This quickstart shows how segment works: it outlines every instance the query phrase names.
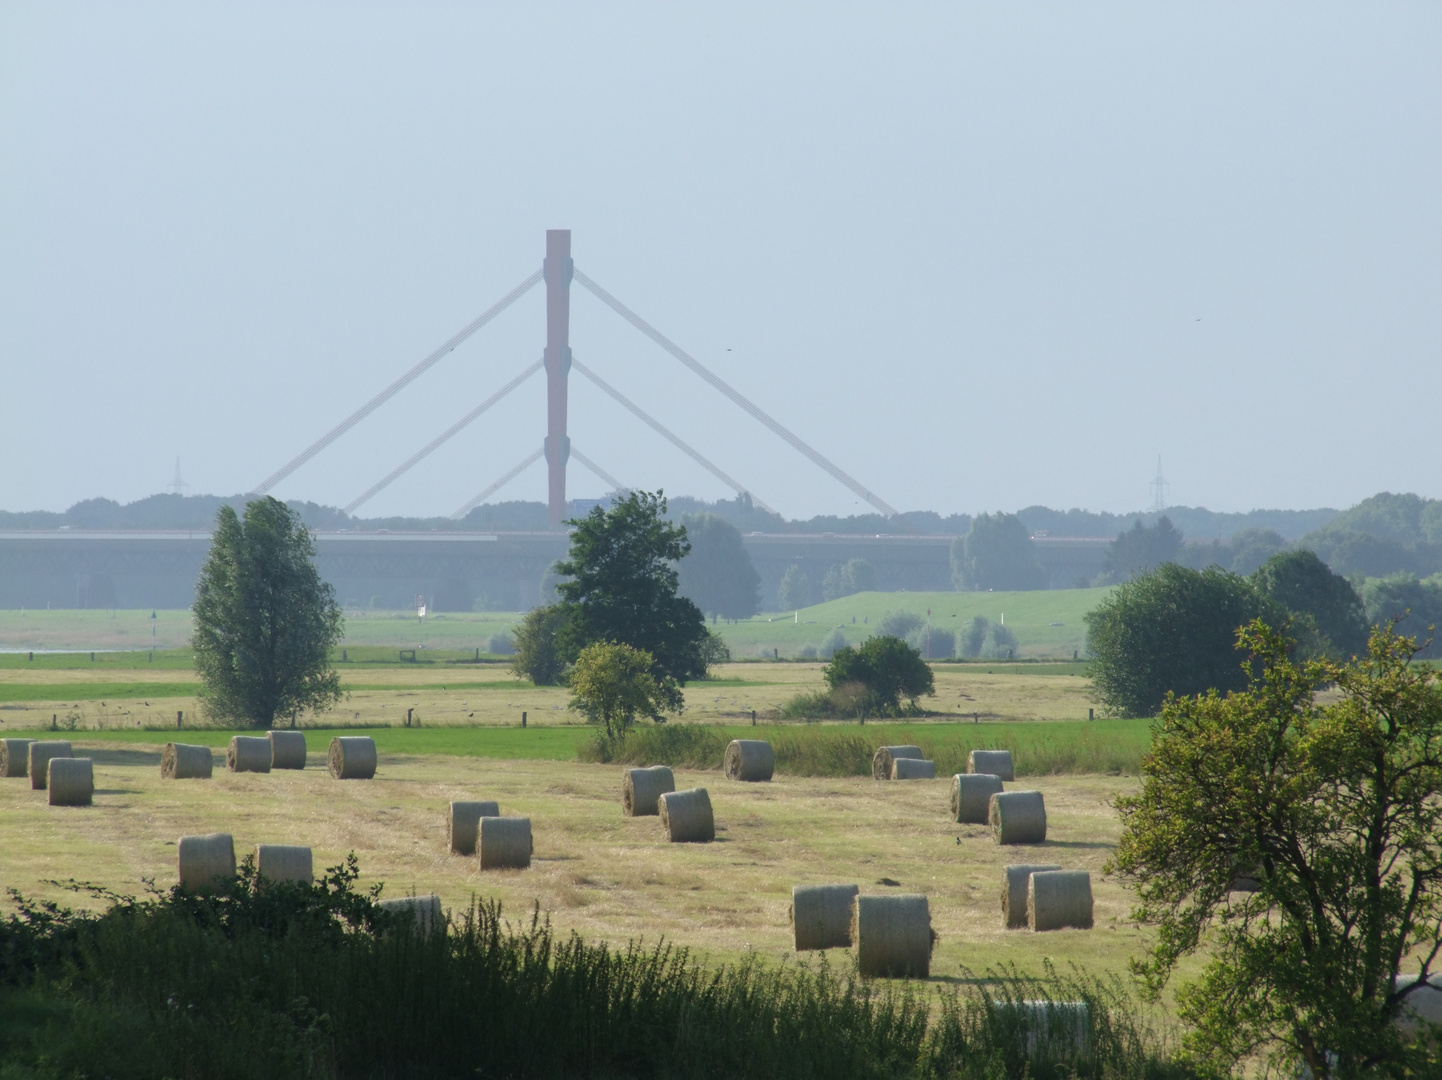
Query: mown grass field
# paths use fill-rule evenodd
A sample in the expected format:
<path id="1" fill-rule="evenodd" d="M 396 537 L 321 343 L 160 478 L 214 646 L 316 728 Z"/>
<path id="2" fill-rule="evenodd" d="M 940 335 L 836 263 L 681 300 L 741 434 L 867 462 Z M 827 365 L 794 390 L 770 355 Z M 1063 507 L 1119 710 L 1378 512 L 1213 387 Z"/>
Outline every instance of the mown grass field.
<path id="1" fill-rule="evenodd" d="M 943 980 L 1008 961 L 1039 975 L 1044 959 L 1118 973 L 1146 936 L 1125 919 L 1131 900 L 1101 869 L 1119 834 L 1110 799 L 1136 782 L 1120 777 L 1067 776 L 1035 781 L 1047 798 L 1050 830 L 1046 844 L 1019 849 L 998 847 L 984 828 L 949 821 L 946 780 L 879 785 L 868 778 L 778 778 L 767 784 L 728 783 L 717 771 L 677 769 L 678 787 L 704 786 L 712 793 L 719 841 L 705 846 L 665 843 L 657 818 L 624 818 L 620 808 L 621 769 L 616 766 L 382 750 L 376 780 L 337 782 L 325 773 L 319 738 L 304 772 L 229 775 L 222 766 L 209 781 L 163 781 L 159 774 L 159 747 L 111 739 L 77 741 L 77 751 L 95 759 L 97 791 L 93 808 L 53 808 L 24 779 L 0 781 L 0 813 L 8 826 L 0 853 L 0 880 L 30 896 L 77 901 L 54 882 L 78 879 L 134 895 L 148 878 L 164 889 L 175 881 L 176 840 L 183 834 L 229 831 L 242 854 L 260 842 L 309 845 L 321 867 L 356 851 L 366 884 L 383 880 L 387 896 L 436 891 L 450 907 L 464 908 L 473 894 L 500 899 L 516 918 L 538 905 L 561 928 L 615 943 L 663 937 L 723 960 L 758 954 L 780 961 L 793 955 L 786 908 L 794 884 L 853 880 L 867 892 L 925 892 L 940 939 L 932 971 Z M 1092 871 L 1096 896 L 1096 929 L 1036 935 L 1002 929 L 998 896 L 1003 864 L 1025 859 Z M 445 811 L 450 799 L 497 798 L 504 813 L 531 817 L 536 855 L 529 871 L 480 871 L 476 860 L 447 854 Z"/>

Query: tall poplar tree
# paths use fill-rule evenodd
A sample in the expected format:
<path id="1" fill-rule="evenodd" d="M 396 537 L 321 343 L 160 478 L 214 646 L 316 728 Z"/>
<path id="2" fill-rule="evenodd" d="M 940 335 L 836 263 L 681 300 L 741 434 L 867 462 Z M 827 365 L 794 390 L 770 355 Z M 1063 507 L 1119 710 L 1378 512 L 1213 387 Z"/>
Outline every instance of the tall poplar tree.
<path id="1" fill-rule="evenodd" d="M 261 728 L 274 726 L 278 717 L 292 718 L 298 711 L 327 709 L 340 698 L 339 678 L 328 656 L 343 634 L 343 617 L 330 585 L 321 580 L 314 564 L 315 542 L 296 513 L 275 498 L 265 497 L 246 505 L 243 520 L 230 505 L 220 508 L 210 550 L 197 583 L 192 641 L 196 669 L 202 680 L 205 710 L 213 718 Z"/>

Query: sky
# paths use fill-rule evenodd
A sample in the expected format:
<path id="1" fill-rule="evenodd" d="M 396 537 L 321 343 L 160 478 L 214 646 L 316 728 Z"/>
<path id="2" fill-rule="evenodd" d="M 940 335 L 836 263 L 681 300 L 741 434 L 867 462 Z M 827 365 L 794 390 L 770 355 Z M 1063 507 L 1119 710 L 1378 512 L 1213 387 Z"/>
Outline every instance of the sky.
<path id="1" fill-rule="evenodd" d="M 1382 489 L 1442 497 L 1442 71 L 1442 4 L 423 3 L 70 4 L 9 2 L 0 14 L 0 509 L 60 509 L 94 495 L 127 502 L 169 488 L 177 463 L 192 492 L 248 492 L 540 267 L 546 228 L 571 228 L 575 265 L 877 496 L 901 510 L 976 512 L 1039 504 L 1121 512 L 1150 507 L 1159 457 L 1171 503 L 1216 509 L 1344 507 Z M 785 517 L 868 512 L 866 504 L 574 285 L 570 339 L 575 355 Z M 543 291 L 537 288 L 273 490 L 277 496 L 345 505 L 537 359 L 545 343 Z M 360 514 L 448 515 L 539 448 L 545 432 L 545 380 L 535 377 L 359 509 Z M 574 447 L 626 485 L 718 499 L 730 490 L 572 372 L 569 427 Z M 532 465 L 494 499 L 545 499 L 545 465 Z M 608 486 L 571 461 L 568 495 L 595 498 Z"/>

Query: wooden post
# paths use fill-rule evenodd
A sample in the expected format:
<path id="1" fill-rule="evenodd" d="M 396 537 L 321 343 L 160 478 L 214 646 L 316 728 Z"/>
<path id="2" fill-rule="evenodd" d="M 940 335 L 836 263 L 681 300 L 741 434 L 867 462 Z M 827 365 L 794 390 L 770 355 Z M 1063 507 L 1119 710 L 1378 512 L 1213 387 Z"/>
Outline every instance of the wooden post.
<path id="1" fill-rule="evenodd" d="M 413 708 L 408 708 L 406 714 L 405 727 L 409 729 L 412 725 L 412 720 Z"/>
<path id="2" fill-rule="evenodd" d="M 178 730 L 182 728 L 183 718 L 183 710 L 177 710 L 177 728 Z"/>
<path id="3" fill-rule="evenodd" d="M 527 725 L 527 713 L 523 711 L 521 719 L 521 727 L 526 729 Z"/>

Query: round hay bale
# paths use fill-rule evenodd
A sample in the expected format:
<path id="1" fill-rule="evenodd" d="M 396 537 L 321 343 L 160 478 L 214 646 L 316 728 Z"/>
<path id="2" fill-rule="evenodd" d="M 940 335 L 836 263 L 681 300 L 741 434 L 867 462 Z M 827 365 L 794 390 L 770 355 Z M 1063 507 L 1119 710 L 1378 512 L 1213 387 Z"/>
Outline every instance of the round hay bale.
<path id="1" fill-rule="evenodd" d="M 272 883 L 298 884 L 311 885 L 314 879 L 312 848 L 304 846 L 260 844 L 256 846 L 256 868 L 259 876 Z"/>
<path id="2" fill-rule="evenodd" d="M 481 869 L 524 869 L 529 867 L 533 851 L 531 823 L 530 818 L 485 816 L 479 819 L 478 824 L 476 848 L 479 855 Z"/>
<path id="3" fill-rule="evenodd" d="M 1409 991 L 1402 1000 L 1402 1011 L 1394 1022 L 1403 1034 L 1410 1039 L 1420 1032 L 1422 1024 L 1442 1025 L 1442 976 L 1432 975 L 1426 984 Z M 1394 989 L 1402 990 L 1415 986 L 1418 981 L 1418 975 L 1398 975 Z"/>
<path id="4" fill-rule="evenodd" d="M 268 738 L 252 736 L 233 736 L 225 752 L 228 771 L 237 773 L 244 772 L 268 773 L 271 769 L 271 746 Z"/>
<path id="5" fill-rule="evenodd" d="M 762 740 L 732 740 L 727 747 L 724 758 L 724 772 L 728 779 L 749 782 L 762 782 L 771 780 L 775 767 L 775 753 L 770 743 Z"/>
<path id="6" fill-rule="evenodd" d="M 328 754 L 328 767 L 331 776 L 336 779 L 373 779 L 377 765 L 377 754 L 374 741 L 371 737 L 344 736 L 332 738 Z"/>
<path id="7" fill-rule="evenodd" d="M 202 893 L 223 887 L 236 873 L 233 839 L 230 834 L 216 833 L 203 835 L 181 837 L 178 844 L 178 866 L 180 887 L 188 891 Z"/>
<path id="8" fill-rule="evenodd" d="M 494 801 L 451 801 L 448 822 L 449 849 L 452 854 L 471 856 L 476 853 L 479 820 L 483 817 L 499 817 L 499 804 Z"/>
<path id="9" fill-rule="evenodd" d="M 173 743 L 167 743 L 163 749 L 160 769 L 162 779 L 212 778 L 213 756 L 209 746 Z"/>
<path id="10" fill-rule="evenodd" d="M 659 796 L 675 790 L 674 774 L 668 766 L 654 766 L 646 768 L 628 768 L 623 776 L 622 802 L 625 816 L 654 816 L 659 814 Z"/>
<path id="11" fill-rule="evenodd" d="M 54 757 L 73 757 L 70 741 L 40 740 L 29 743 L 27 753 L 28 771 L 31 781 L 32 790 L 42 790 L 46 789 L 48 762 Z"/>
<path id="12" fill-rule="evenodd" d="M 988 817 L 996 842 L 1000 844 L 1020 844 L 1043 843 L 1046 838 L 1046 816 L 1043 795 L 1038 791 L 999 792 L 990 797 Z"/>
<path id="13" fill-rule="evenodd" d="M 48 801 L 50 806 L 90 806 L 93 800 L 94 782 L 92 762 L 90 758 L 54 757 L 47 762 Z"/>
<path id="14" fill-rule="evenodd" d="M 435 893 L 422 896 L 417 896 L 378 901 L 377 907 L 408 922 L 413 933 L 423 937 L 435 932 L 445 932 L 446 922 L 439 897 Z"/>
<path id="15" fill-rule="evenodd" d="M 929 977 L 929 964 L 936 937 L 932 931 L 927 897 L 918 893 L 884 896 L 856 896 L 853 903 L 851 935 L 856 947 L 859 973 L 865 977 Z"/>
<path id="16" fill-rule="evenodd" d="M 1091 929 L 1093 925 L 1093 900 L 1089 871 L 1050 870 L 1034 872 L 1028 880 L 1027 913 L 1027 924 L 1034 931 L 1045 931 L 1066 928 Z"/>
<path id="17" fill-rule="evenodd" d="M 904 780 L 935 779 L 936 771 L 936 766 L 934 761 L 909 758 L 895 758 L 892 763 L 892 772 L 891 779 L 899 781 Z"/>
<path id="18" fill-rule="evenodd" d="M 267 734 L 271 749 L 271 769 L 297 770 L 306 768 L 307 750 L 305 737 L 303 732 L 291 730 L 271 730 Z"/>
<path id="19" fill-rule="evenodd" d="M 709 842 L 715 839 L 715 829 L 713 811 L 706 788 L 698 788 L 684 791 L 663 793 L 659 798 L 661 823 L 667 832 L 670 842 Z"/>
<path id="20" fill-rule="evenodd" d="M 1091 1019 L 1087 1002 L 1056 1002 L 1044 1001 L 1001 1001 L 994 1004 L 999 1018 L 1023 1032 L 1025 1037 L 1025 1056 L 1030 1060 L 1060 1062 L 1089 1057 L 1091 1053 Z"/>
<path id="21" fill-rule="evenodd" d="M 1008 929 L 1023 929 L 1028 925 L 1027 916 L 1030 877 L 1036 872 L 1057 871 L 1063 868 L 1058 864 L 1013 864 L 1004 867 L 1001 898 L 1004 925 Z"/>
<path id="22" fill-rule="evenodd" d="M 959 823 L 985 824 L 989 822 L 989 797 L 1004 790 L 1003 783 L 999 777 L 993 774 L 960 773 L 953 775 L 950 794 L 952 818 Z"/>
<path id="23" fill-rule="evenodd" d="M 26 776 L 28 768 L 28 748 L 35 740 L 23 738 L 0 738 L 0 777 L 15 778 Z"/>
<path id="24" fill-rule="evenodd" d="M 852 946 L 851 930 L 853 901 L 860 892 L 856 884 L 831 884 L 827 885 L 793 887 L 790 917 L 794 930 L 795 950 L 800 951 Z"/>
<path id="25" fill-rule="evenodd" d="M 968 756 L 968 773 L 989 774 L 999 776 L 1003 782 L 1014 782 L 1015 776 L 1011 751 L 1003 750 L 972 750 Z"/>
<path id="26" fill-rule="evenodd" d="M 907 758 L 922 759 L 924 756 L 919 746 L 905 745 L 899 746 L 882 746 L 874 752 L 872 767 L 873 780 L 891 780 L 893 761 L 898 758 Z"/>

